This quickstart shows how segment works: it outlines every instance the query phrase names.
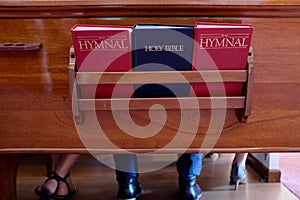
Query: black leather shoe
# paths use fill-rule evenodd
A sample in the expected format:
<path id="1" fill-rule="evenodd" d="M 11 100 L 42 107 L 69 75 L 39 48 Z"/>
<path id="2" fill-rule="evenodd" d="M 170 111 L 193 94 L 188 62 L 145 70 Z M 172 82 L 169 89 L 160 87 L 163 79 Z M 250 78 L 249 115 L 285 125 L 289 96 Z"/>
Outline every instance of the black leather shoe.
<path id="1" fill-rule="evenodd" d="M 179 177 L 179 199 L 182 200 L 198 200 L 201 198 L 202 194 L 202 192 L 199 186 L 196 181 L 196 176 L 189 178 L 187 178 Z"/>
<path id="2" fill-rule="evenodd" d="M 119 200 L 136 200 L 136 198 L 142 195 L 143 191 L 142 187 L 138 181 L 137 178 L 131 177 L 132 178 L 127 178 L 118 182 L 119 184 L 119 188 L 117 198 Z"/>

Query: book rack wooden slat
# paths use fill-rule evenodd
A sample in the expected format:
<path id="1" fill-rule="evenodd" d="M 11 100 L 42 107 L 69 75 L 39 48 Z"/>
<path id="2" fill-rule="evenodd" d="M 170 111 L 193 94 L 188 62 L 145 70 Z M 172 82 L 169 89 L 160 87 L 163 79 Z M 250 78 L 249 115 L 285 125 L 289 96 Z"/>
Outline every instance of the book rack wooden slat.
<path id="1" fill-rule="evenodd" d="M 164 105 L 164 107 L 155 107 L 152 109 L 157 110 L 164 109 L 168 110 L 193 109 L 211 109 L 212 102 L 214 102 L 214 109 L 221 109 L 225 106 L 229 109 L 237 109 L 244 108 L 245 104 L 245 97 L 241 96 L 237 97 L 189 97 L 167 98 L 129 98 L 95 99 L 78 99 L 78 106 L 80 109 L 80 111 L 105 110 L 125 110 L 129 108 L 132 110 L 148 110 L 151 105 L 155 104 Z M 189 102 L 197 102 L 197 104 L 191 103 Z M 223 102 L 226 102 L 226 105 L 223 105 Z M 181 105 L 177 104 L 181 101 Z"/>
<path id="2" fill-rule="evenodd" d="M 76 84 L 132 84 L 149 84 L 172 83 L 182 83 L 182 77 L 184 77 L 186 81 L 190 83 L 213 82 L 247 82 L 247 70 L 234 70 L 236 71 L 228 70 L 206 70 L 200 71 L 194 70 L 192 71 L 166 71 L 128 72 L 76 72 Z"/>
<path id="3" fill-rule="evenodd" d="M 226 70 L 172 71 L 160 71 L 136 72 L 132 71 L 128 72 L 78 72 L 77 73 L 73 47 L 70 51 L 69 74 L 70 78 L 70 91 L 73 91 L 72 97 L 73 101 L 73 111 L 75 122 L 79 124 L 83 123 L 83 117 L 82 112 L 87 111 L 122 110 L 142 110 L 147 111 L 153 104 L 165 105 L 162 107 L 157 107 L 153 109 L 179 110 L 186 109 L 212 109 L 212 103 L 214 105 L 213 109 L 233 109 L 237 110 L 237 116 L 240 122 L 246 122 L 247 118 L 251 113 L 251 102 L 254 77 L 253 55 L 250 51 L 246 70 Z M 229 82 L 240 82 L 244 83 L 245 88 L 241 96 L 227 96 L 195 97 L 143 98 L 113 98 L 91 99 L 80 98 L 79 85 L 91 84 L 95 85 L 100 84 L 152 84 L 175 83 L 183 83 L 182 78 L 189 83 Z M 177 103 L 181 101 L 181 105 Z"/>

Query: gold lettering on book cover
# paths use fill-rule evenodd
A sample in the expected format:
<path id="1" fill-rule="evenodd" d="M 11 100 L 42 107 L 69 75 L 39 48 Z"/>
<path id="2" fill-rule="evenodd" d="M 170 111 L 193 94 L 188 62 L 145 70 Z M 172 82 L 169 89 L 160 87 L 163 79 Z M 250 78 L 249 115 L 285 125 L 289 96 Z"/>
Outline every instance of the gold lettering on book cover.
<path id="1" fill-rule="evenodd" d="M 128 48 L 127 43 L 127 38 L 121 37 L 108 37 L 105 39 L 103 39 L 103 37 L 99 38 L 87 37 L 81 37 L 78 41 L 80 50 L 82 51 L 87 50 L 127 50 Z"/>
<path id="2" fill-rule="evenodd" d="M 248 47 L 248 43 L 247 41 L 249 38 L 249 34 L 240 34 L 236 33 L 238 34 L 200 34 L 199 46 L 199 50 L 200 49 L 216 48 L 214 49 L 222 48 L 246 48 Z"/>

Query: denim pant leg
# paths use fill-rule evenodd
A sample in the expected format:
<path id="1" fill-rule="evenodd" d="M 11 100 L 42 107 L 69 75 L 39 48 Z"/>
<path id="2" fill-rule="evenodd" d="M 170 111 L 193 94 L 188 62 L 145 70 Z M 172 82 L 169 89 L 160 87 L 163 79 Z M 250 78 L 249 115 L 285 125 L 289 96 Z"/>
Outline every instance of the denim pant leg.
<path id="1" fill-rule="evenodd" d="M 197 153 L 198 154 L 184 154 L 180 155 L 176 164 L 178 173 L 179 175 L 184 177 L 187 178 L 190 176 L 196 176 L 200 175 L 202 168 L 202 155 Z"/>
<path id="2" fill-rule="evenodd" d="M 138 175 L 137 171 L 138 169 L 137 158 L 135 154 L 116 154 L 112 157 L 114 157 L 115 166 L 116 168 L 115 170 L 117 181 L 126 179 L 128 177 L 136 177 L 137 179 Z"/>

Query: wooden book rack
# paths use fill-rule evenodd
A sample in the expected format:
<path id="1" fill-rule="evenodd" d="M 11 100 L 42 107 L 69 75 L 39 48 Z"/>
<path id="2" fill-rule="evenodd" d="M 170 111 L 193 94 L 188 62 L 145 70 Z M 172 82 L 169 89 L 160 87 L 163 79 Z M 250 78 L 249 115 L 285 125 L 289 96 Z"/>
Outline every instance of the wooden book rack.
<path id="1" fill-rule="evenodd" d="M 179 77 L 180 76 L 184 76 L 189 83 L 218 82 L 242 82 L 244 85 L 243 95 L 238 96 L 196 97 L 144 98 L 130 98 L 130 110 L 147 110 L 149 105 L 158 104 L 163 104 L 166 110 L 170 109 L 180 111 L 180 109 L 212 109 L 211 104 L 212 101 L 217 102 L 226 102 L 226 104 L 215 105 L 213 109 L 235 109 L 238 118 L 240 122 L 246 122 L 248 117 L 251 113 L 251 105 L 254 76 L 253 54 L 251 49 L 248 56 L 247 66 L 246 70 L 217 70 L 195 71 L 168 71 L 134 72 L 77 72 L 74 53 L 74 49 L 72 47 L 70 50 L 69 70 L 70 82 L 70 91 L 73 91 L 73 113 L 76 123 L 80 125 L 84 121 L 82 113 L 86 111 L 90 111 L 95 110 L 99 111 L 104 110 L 123 110 L 128 109 L 128 105 L 123 107 L 125 101 L 129 100 L 125 98 L 114 98 L 92 99 L 84 99 L 80 97 L 78 89 L 80 85 L 89 84 L 149 84 L 172 83 L 181 83 Z M 199 107 L 195 107 L 194 104 L 189 104 L 189 101 L 194 101 L 198 101 Z M 183 107 L 179 107 L 177 101 L 179 100 L 185 102 Z M 118 106 L 111 107 L 112 103 Z M 222 79 L 218 78 L 221 74 Z M 101 77 L 101 81 L 99 81 L 99 77 Z"/>

